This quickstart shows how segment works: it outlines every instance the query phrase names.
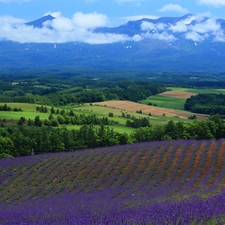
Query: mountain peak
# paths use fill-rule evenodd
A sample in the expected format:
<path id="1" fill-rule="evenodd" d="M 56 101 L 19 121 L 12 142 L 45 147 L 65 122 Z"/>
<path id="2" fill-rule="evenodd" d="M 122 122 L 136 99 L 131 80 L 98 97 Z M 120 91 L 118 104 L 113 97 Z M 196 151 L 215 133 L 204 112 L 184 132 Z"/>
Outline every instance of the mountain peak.
<path id="1" fill-rule="evenodd" d="M 26 25 L 31 26 L 33 26 L 37 28 L 41 28 L 43 27 L 43 23 L 47 21 L 50 21 L 56 18 L 50 15 L 45 15 L 47 16 L 44 16 L 34 21 L 33 21 L 26 23 Z"/>

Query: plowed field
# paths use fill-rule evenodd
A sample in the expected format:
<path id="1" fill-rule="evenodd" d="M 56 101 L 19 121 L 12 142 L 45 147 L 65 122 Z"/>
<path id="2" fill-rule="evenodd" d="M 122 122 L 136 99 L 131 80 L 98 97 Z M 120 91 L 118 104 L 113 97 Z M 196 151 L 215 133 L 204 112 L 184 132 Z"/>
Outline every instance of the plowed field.
<path id="1" fill-rule="evenodd" d="M 99 105 L 115 108 L 132 112 L 136 112 L 138 110 L 142 110 L 143 113 L 147 114 L 152 113 L 150 114 L 162 116 L 164 114 L 169 117 L 178 117 L 187 119 L 189 117 L 195 115 L 192 113 L 188 112 L 179 110 L 163 108 L 159 107 L 151 106 L 146 105 L 128 101 L 107 101 L 103 102 L 99 102 L 95 103 L 92 104 Z M 198 115 L 197 118 L 200 119 L 206 119 L 206 116 L 200 115 Z"/>

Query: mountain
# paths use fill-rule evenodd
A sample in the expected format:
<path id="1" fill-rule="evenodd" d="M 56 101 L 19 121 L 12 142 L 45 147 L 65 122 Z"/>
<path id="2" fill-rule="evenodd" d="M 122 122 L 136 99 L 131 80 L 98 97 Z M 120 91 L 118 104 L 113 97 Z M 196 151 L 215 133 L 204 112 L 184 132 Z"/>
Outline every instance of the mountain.
<path id="1" fill-rule="evenodd" d="M 44 23 L 48 21 L 51 21 L 56 18 L 52 17 L 54 16 L 48 15 L 46 16 L 45 16 L 41 18 L 31 22 L 25 23 L 26 25 L 30 26 L 34 26 L 36 28 L 42 28 Z"/>
<path id="2" fill-rule="evenodd" d="M 71 27 L 72 21 L 53 17 L 49 15 L 28 23 L 18 28 L 13 28 L 10 33 L 0 38 L 0 72 L 43 70 L 59 71 L 62 69 L 69 71 L 84 69 L 134 69 L 138 69 L 161 72 L 166 71 L 210 72 L 225 72 L 225 20 L 221 19 L 213 19 L 206 17 L 188 14 L 181 17 L 166 17 L 155 19 L 149 19 L 145 18 L 135 21 L 130 21 L 117 27 L 103 27 L 91 28 Z M 15 31 L 15 38 L 13 35 Z"/>

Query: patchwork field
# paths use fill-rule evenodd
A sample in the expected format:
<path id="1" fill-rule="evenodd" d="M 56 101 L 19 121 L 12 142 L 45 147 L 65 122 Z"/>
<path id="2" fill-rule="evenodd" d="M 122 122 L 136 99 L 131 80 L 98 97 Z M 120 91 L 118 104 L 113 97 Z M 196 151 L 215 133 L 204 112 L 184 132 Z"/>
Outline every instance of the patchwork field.
<path id="1" fill-rule="evenodd" d="M 188 119 L 188 117 L 192 116 L 195 114 L 186 111 L 171 109 L 159 107 L 151 106 L 133 102 L 127 101 L 107 101 L 103 102 L 93 103 L 93 104 L 115 108 L 122 110 L 124 110 L 130 112 L 134 112 L 139 111 L 141 110 L 144 114 L 148 114 L 150 113 L 154 115 L 157 115 L 162 116 L 162 115 L 170 117 L 177 117 L 181 118 Z M 205 119 L 208 117 L 204 115 L 197 115 L 197 118 L 200 119 Z"/>
<path id="2" fill-rule="evenodd" d="M 145 143 L 87 150 L 66 153 L 48 154 L 0 160 L 0 225 L 6 225 L 27 224 L 31 225 L 38 224 L 107 224 L 111 225 L 118 224 L 134 224 L 143 225 L 147 224 L 162 225 L 171 224 L 194 225 L 225 224 L 225 140 L 220 140 L 196 141 L 168 141 Z"/>
<path id="3" fill-rule="evenodd" d="M 78 115 L 82 114 L 89 115 L 95 115 L 99 118 L 106 117 L 120 124 L 118 125 L 114 125 L 113 128 L 116 131 L 123 133 L 125 132 L 130 133 L 135 129 L 124 126 L 126 125 L 127 118 L 122 117 L 122 112 L 126 115 L 129 114 L 137 118 L 147 117 L 150 121 L 151 124 L 155 125 L 166 124 L 169 120 L 173 120 L 174 122 L 183 121 L 190 122 L 190 120 L 187 120 L 188 116 L 192 115 L 194 114 L 183 111 L 180 111 L 180 114 L 178 115 L 176 110 L 172 110 L 172 112 L 168 109 L 161 108 L 157 107 L 152 107 L 142 104 L 126 102 L 130 104 L 134 104 L 136 108 L 133 107 L 133 109 L 129 107 L 124 108 L 124 101 L 116 101 L 120 105 L 115 104 L 113 108 L 112 106 L 107 107 L 109 102 L 96 103 L 96 106 L 93 102 L 93 105 L 88 104 L 76 105 L 71 105 L 65 106 L 58 108 L 61 110 L 63 109 L 68 111 L 72 110 Z M 33 119 L 37 116 L 39 116 L 41 120 L 48 119 L 50 112 L 46 113 L 36 112 L 36 106 L 38 106 L 34 104 L 14 103 L 7 103 L 7 105 L 13 108 L 20 108 L 24 111 L 20 112 L 7 111 L 5 112 L 1 110 L 0 119 L 7 119 L 7 125 L 15 125 L 21 117 L 25 117 L 26 120 Z M 62 125 L 72 129 L 79 129 L 81 126 L 68 124 L 69 125 Z M 135 111 L 143 108 L 143 114 L 137 113 Z M 108 117 L 108 113 L 113 113 L 113 117 Z M 197 118 L 206 118 L 206 116 L 200 116 Z M 144 110 L 143 107 L 147 108 L 152 110 Z M 149 112 L 153 113 L 149 116 Z M 47 106 L 50 109 L 51 108 Z"/>

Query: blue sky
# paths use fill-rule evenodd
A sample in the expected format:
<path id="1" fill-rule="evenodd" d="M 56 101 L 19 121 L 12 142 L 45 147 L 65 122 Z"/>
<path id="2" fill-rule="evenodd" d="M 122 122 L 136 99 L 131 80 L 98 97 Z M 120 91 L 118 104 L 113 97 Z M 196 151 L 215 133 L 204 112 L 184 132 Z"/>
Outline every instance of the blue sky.
<path id="1" fill-rule="evenodd" d="M 93 32 L 94 28 L 102 26 L 114 27 L 124 23 L 130 20 L 135 20 L 143 18 L 154 18 L 172 16 L 182 16 L 188 13 L 197 14 L 199 23 L 194 27 L 187 27 L 187 21 L 178 24 L 174 27 L 168 28 L 173 32 L 181 32 L 185 33 L 186 37 L 194 41 L 203 41 L 209 36 L 210 32 L 220 41 L 225 41 L 225 37 L 222 37 L 223 31 L 219 24 L 212 19 L 221 18 L 225 18 L 225 0 L 0 0 L 0 40 L 9 40 L 23 42 L 34 42 L 59 43 L 72 41 L 82 41 L 87 43 L 96 44 L 122 42 L 128 40 L 139 41 L 145 38 L 142 34 L 138 34 L 132 37 L 128 37 L 124 35 L 110 34 L 97 34 Z M 53 15 L 56 19 L 50 23 L 46 23 L 42 29 L 35 29 L 32 27 L 24 26 L 24 23 L 35 20 L 43 16 L 49 14 Z M 159 27 L 154 27 L 155 34 L 149 38 L 157 38 L 171 41 L 176 39 L 174 37 L 162 31 L 160 27 L 165 26 L 159 23 Z M 205 15 L 213 20 L 202 23 L 200 17 Z M 153 26 L 150 24 L 143 24 L 143 31 Z"/>
<path id="2" fill-rule="evenodd" d="M 115 25 L 130 17 L 139 16 L 139 17 L 146 16 L 152 17 L 173 16 L 180 16 L 189 12 L 196 14 L 207 14 L 215 18 L 225 18 L 225 0 L 0 0 L 0 17 L 10 16 L 30 21 L 34 20 L 42 16 L 48 12 L 61 12 L 62 15 L 69 18 L 73 16 L 75 12 L 90 13 L 95 12 L 101 14 L 106 15 L 108 19 L 108 24 Z"/>

